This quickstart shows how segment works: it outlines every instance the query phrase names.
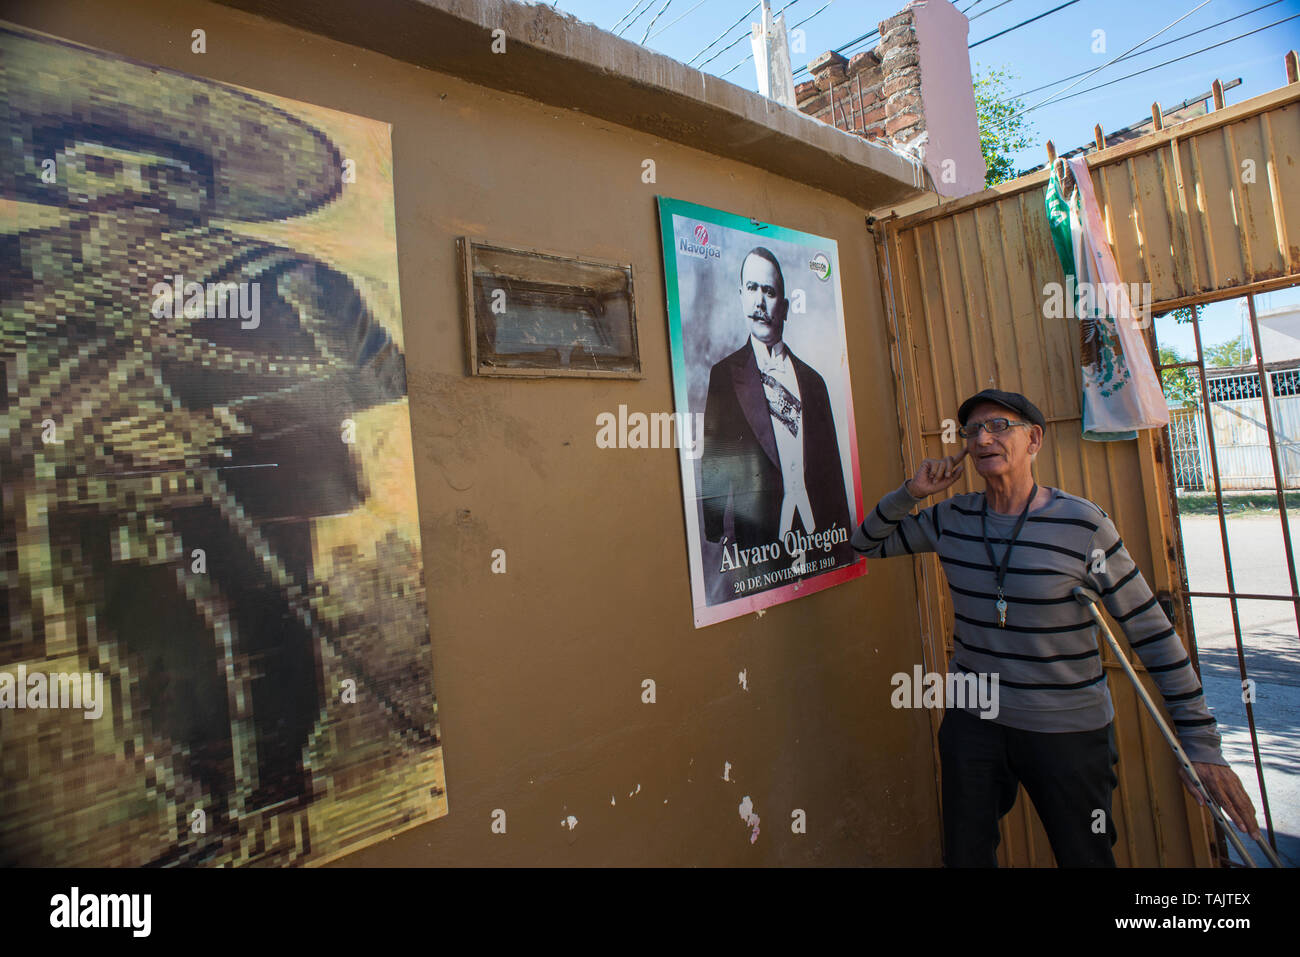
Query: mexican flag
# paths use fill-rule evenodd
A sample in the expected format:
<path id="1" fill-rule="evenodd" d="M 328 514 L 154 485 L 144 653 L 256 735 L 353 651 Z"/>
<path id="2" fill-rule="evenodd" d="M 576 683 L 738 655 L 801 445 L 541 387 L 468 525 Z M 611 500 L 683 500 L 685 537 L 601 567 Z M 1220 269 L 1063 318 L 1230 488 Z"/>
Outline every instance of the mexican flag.
<path id="1" fill-rule="evenodd" d="M 1085 159 L 1068 160 L 1076 185 L 1068 199 L 1054 165 L 1044 200 L 1052 236 L 1066 276 L 1066 315 L 1079 319 L 1082 377 L 1083 438 L 1096 441 L 1112 441 L 1136 438 L 1136 430 L 1165 427 L 1169 420 L 1168 408 L 1142 330 L 1151 319 L 1135 312 L 1126 284 L 1120 282 Z"/>

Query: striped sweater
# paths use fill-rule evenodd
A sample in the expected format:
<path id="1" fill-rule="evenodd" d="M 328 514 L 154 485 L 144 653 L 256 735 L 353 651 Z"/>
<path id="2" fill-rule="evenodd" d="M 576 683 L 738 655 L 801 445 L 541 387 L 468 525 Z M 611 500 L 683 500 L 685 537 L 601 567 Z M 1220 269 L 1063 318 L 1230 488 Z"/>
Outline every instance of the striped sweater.
<path id="1" fill-rule="evenodd" d="M 1012 553 L 1004 585 L 1007 612 L 1006 627 L 997 625 L 995 568 L 989 564 L 981 528 L 982 492 L 955 496 L 911 515 L 918 503 L 904 485 L 884 497 L 851 537 L 854 549 L 869 558 L 937 552 L 948 580 L 954 612 L 954 648 L 950 672 L 998 675 L 999 710 L 994 722 L 1017 728 L 1045 732 L 1085 731 L 1103 727 L 1115 716 L 1098 648 L 1098 628 L 1087 609 L 1073 598 L 1072 588 L 1081 585 L 1097 592 L 1161 692 L 1180 741 L 1191 760 L 1224 765 L 1216 723 L 1207 708 L 1200 682 L 1178 637 L 1105 512 L 1090 501 L 1051 488 L 1051 502 L 1031 511 Z M 988 538 L 1000 562 L 1019 516 L 988 511 Z"/>

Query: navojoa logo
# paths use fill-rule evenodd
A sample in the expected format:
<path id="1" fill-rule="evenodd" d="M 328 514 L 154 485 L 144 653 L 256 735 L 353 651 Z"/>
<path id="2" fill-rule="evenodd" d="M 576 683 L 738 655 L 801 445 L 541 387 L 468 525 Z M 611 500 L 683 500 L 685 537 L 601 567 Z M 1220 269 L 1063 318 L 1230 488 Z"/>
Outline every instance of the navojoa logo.
<path id="1" fill-rule="evenodd" d="M 694 243 L 685 238 L 679 239 L 679 251 L 683 253 L 703 259 L 720 259 L 721 253 L 717 245 L 710 245 L 708 231 L 704 224 L 697 224 L 693 229 Z"/>
<path id="2" fill-rule="evenodd" d="M 826 281 L 830 278 L 831 272 L 831 266 L 830 261 L 827 255 L 819 252 L 813 256 L 809 263 L 809 267 L 817 276 L 822 281 Z"/>

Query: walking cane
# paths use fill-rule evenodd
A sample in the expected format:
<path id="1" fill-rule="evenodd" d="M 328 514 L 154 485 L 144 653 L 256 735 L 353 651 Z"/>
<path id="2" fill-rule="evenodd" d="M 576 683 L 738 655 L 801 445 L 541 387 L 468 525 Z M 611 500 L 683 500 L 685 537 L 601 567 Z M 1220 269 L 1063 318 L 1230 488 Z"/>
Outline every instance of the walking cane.
<path id="1" fill-rule="evenodd" d="M 1135 688 L 1138 695 L 1168 744 L 1173 750 L 1183 770 L 1203 797 L 1214 818 L 1222 828 L 1247 866 L 1257 867 L 1230 821 L 1204 785 L 1185 752 L 1163 718 L 1132 667 L 1103 618 L 1097 606 L 1097 593 L 1082 587 L 1074 587 L 1073 594 L 1078 602 L 1086 606 L 1099 626 L 1113 653 Z M 1260 838 L 1256 841 L 1273 867 L 1282 867 L 1281 862 L 1270 846 Z"/>

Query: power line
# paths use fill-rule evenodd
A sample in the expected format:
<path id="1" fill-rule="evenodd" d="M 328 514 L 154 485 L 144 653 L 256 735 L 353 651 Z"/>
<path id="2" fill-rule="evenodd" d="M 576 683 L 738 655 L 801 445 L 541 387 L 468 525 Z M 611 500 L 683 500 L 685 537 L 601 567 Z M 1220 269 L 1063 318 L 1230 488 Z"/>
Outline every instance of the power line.
<path id="1" fill-rule="evenodd" d="M 648 10 L 655 0 L 645 0 L 645 6 L 630 19 L 621 29 L 617 31 L 617 35 L 623 36 Z"/>
<path id="2" fill-rule="evenodd" d="M 663 5 L 650 22 L 645 31 L 639 43 L 644 45 L 649 35 L 650 31 L 658 20 L 671 4 L 672 0 L 665 0 Z"/>
<path id="3" fill-rule="evenodd" d="M 611 32 L 615 32 L 618 28 L 627 18 L 633 11 L 642 6 L 642 4 L 646 0 L 636 0 L 632 7 L 624 13 L 614 25 L 609 28 Z"/>
<path id="4" fill-rule="evenodd" d="M 753 59 L 753 54 L 751 53 L 724 72 L 718 75 L 719 78 L 724 78 L 734 71 Z M 828 0 L 828 2 L 808 17 L 790 27 L 791 31 L 797 28 L 807 22 L 830 6 L 832 0 Z M 790 0 L 790 1 L 776 13 L 779 15 L 800 0 Z M 797 70 L 793 71 L 792 76 L 800 73 L 806 70 L 806 66 Z"/>
<path id="5" fill-rule="evenodd" d="M 669 23 L 652 35 L 651 39 L 657 37 L 688 16 L 704 4 L 705 0 L 698 0 L 697 3 L 684 13 Z"/>
<path id="6" fill-rule="evenodd" d="M 990 13 L 1013 1 L 1011 0 L 1001 0 L 1003 1 L 990 8 L 977 14 L 973 17 L 968 18 L 972 21 L 981 17 L 988 13 Z M 977 4 L 972 4 L 971 7 L 966 7 L 967 11 Z"/>
<path id="7" fill-rule="evenodd" d="M 1144 55 L 1162 47 L 1174 44 L 1188 38 L 1242 18 L 1260 10 L 1276 5 L 1284 0 L 1271 0 L 1271 2 L 1245 12 L 1156 45 L 1141 51 L 1120 56 L 1116 62 L 1120 62 L 1138 56 Z M 998 103 L 1011 101 L 1084 75 L 1089 71 L 1082 71 L 1002 99 Z"/>
<path id="8" fill-rule="evenodd" d="M 1108 81 L 1059 99 L 1057 102 L 1090 92 L 1151 71 L 1171 64 L 1254 34 L 1289 21 L 1300 18 L 1300 14 L 1293 15 L 1201 49 L 1163 62 L 1154 66 Z"/>
<path id="9" fill-rule="evenodd" d="M 702 56 L 724 39 L 733 30 L 738 26 L 745 22 L 752 13 L 759 8 L 760 4 L 756 2 L 741 18 L 731 25 L 721 34 L 700 51 L 687 61 L 688 65 L 692 64 L 695 60 Z"/>
<path id="10" fill-rule="evenodd" d="M 830 6 L 835 0 L 827 0 L 827 2 L 807 17 L 795 24 L 792 29 L 796 28 L 810 21 Z"/>
<path id="11" fill-rule="evenodd" d="M 750 34 L 743 34 L 730 44 L 720 50 L 707 60 L 703 61 L 699 67 L 700 69 L 709 62 L 711 62 L 746 39 L 749 38 Z M 784 11 L 799 1 L 800 0 L 791 0 L 775 13 L 774 17 L 784 13 Z M 742 18 L 741 22 L 748 18 L 749 14 L 746 14 L 746 16 Z M 743 60 L 737 66 L 743 64 L 747 60 Z M 748 59 L 752 59 L 752 54 L 747 58 Z M 734 29 L 736 25 L 733 25 L 732 29 Z M 753 9 L 749 12 L 752 13 Z"/>
<path id="12" fill-rule="evenodd" d="M 874 38 L 878 38 L 880 29 L 876 28 L 856 38 L 833 50 L 832 52 L 843 54 L 849 53 L 854 54 L 865 51 L 859 51 L 852 49 Z M 973 20 L 1004 6 L 1013 0 L 1001 0 L 1003 1 L 969 19 Z M 1037 19 L 1056 11 L 1053 10 L 1046 13 L 1016 25 L 1003 32 L 1004 33 L 1009 32 Z M 808 71 L 808 66 L 806 64 L 793 72 L 795 76 Z M 981 0 L 976 0 L 976 2 L 967 7 L 966 10 L 972 9 Z M 1079 2 L 1079 0 L 1070 0 L 1070 2 Z M 986 39 L 991 39 L 994 37 L 987 37 Z M 977 41 L 978 44 L 985 41 Z M 1063 5 L 1068 7 L 1069 3 Z M 1002 35 L 1001 33 L 994 36 Z M 1055 9 L 1061 9 L 1060 7 Z"/>
<path id="13" fill-rule="evenodd" d="M 1181 61 L 1281 24 L 1299 18 L 1300 14 L 1296 14 L 1208 46 L 1196 51 L 1173 58 L 1152 66 L 1071 94 L 1054 100 L 1058 103 L 1082 95 Z M 981 129 L 995 129 L 1004 125 L 1012 119 L 1029 111 L 1025 110 Z"/>
<path id="14" fill-rule="evenodd" d="M 1053 13 L 1070 6 L 1081 0 L 1067 0 L 1067 2 L 1043 13 L 1025 20 L 999 32 L 984 38 L 969 45 L 968 49 L 972 49 L 984 43 L 1013 31 L 1048 16 Z"/>
<path id="15" fill-rule="evenodd" d="M 843 54 L 852 50 L 850 49 L 879 36 L 879 29 L 876 28 L 852 40 L 851 40 L 839 47 L 834 49 L 832 52 Z M 987 13 L 989 13 L 1013 1 L 1011 0 L 1001 0 L 1003 1 L 978 14 L 971 18 L 972 21 Z M 1055 11 L 1053 10 L 1039 16 L 1023 22 L 1014 26 L 1003 32 L 1004 33 L 1009 32 L 1032 21 L 1034 19 L 1038 19 Z M 793 75 L 797 76 L 802 73 L 808 71 L 808 67 L 805 63 L 805 65 L 795 70 Z M 982 0 L 976 0 L 976 2 L 967 7 L 966 10 L 970 10 Z M 813 14 L 814 16 L 826 8 L 824 6 Z M 1070 2 L 1079 2 L 1079 0 L 1070 0 Z M 994 37 L 987 37 L 986 39 L 991 39 Z M 1068 7 L 1069 3 L 1063 5 Z M 829 7 L 829 2 L 825 5 Z M 980 43 L 985 41 L 976 41 Z M 851 51 L 855 53 L 860 51 Z M 1002 35 L 1001 33 L 994 36 Z M 1061 9 L 1060 7 L 1055 9 Z M 738 67 L 741 64 L 737 64 Z"/>
<path id="16" fill-rule="evenodd" d="M 1203 0 L 1197 6 L 1120 55 L 1110 60 L 1084 75 L 1059 92 L 1048 97 L 1034 105 L 1008 117 L 1008 121 L 1016 116 L 1032 111 L 1059 99 L 1063 93 L 1075 86 L 1083 80 L 1097 73 L 1116 62 L 1122 57 L 1139 49 L 1147 43 L 1208 4 L 1212 0 Z"/>
<path id="17" fill-rule="evenodd" d="M 862 41 L 856 46 L 862 46 L 861 51 L 852 47 L 839 51 L 843 55 L 850 59 L 855 56 L 860 52 L 865 52 L 878 46 L 880 41 L 880 37 L 876 37 L 869 40 Z"/>
<path id="18" fill-rule="evenodd" d="M 879 34 L 878 27 L 861 36 L 852 40 L 833 50 L 830 52 L 842 53 L 853 46 Z M 799 26 L 806 22 L 827 8 L 833 0 L 829 0 L 826 4 L 804 20 L 799 22 L 795 26 Z M 793 71 L 795 75 L 808 71 L 808 64 L 805 65 Z"/>

